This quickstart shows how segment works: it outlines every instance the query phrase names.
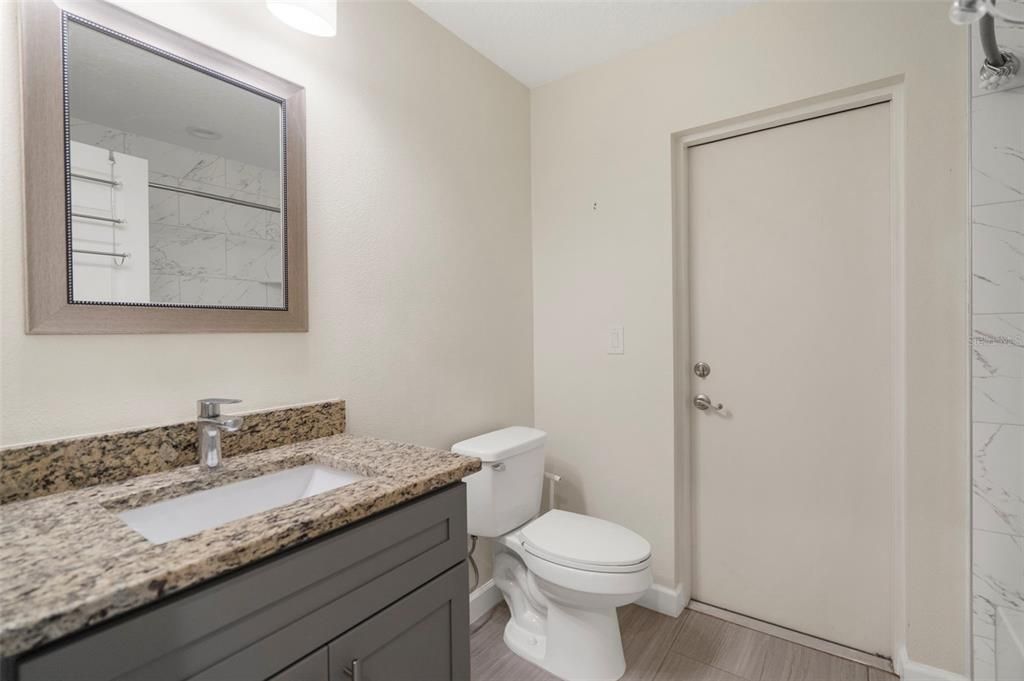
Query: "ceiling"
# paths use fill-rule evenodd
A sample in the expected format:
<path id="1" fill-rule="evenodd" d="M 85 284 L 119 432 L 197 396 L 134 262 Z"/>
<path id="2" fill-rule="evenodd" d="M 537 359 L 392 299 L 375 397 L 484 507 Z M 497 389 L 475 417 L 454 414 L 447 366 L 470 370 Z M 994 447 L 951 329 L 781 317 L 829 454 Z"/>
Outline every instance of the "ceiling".
<path id="1" fill-rule="evenodd" d="M 751 3 L 737 0 L 602 0 L 536 0 L 532 1 L 486 0 L 411 0 L 417 7 L 525 85 L 535 87 L 610 60 L 619 55 L 654 43 L 671 36 L 700 26 L 743 9 Z"/>

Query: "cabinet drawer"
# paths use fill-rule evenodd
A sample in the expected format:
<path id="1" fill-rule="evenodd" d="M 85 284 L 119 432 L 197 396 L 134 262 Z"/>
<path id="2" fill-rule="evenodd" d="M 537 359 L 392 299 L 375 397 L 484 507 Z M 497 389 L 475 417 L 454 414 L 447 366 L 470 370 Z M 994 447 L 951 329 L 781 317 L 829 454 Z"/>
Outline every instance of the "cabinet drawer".
<path id="1" fill-rule="evenodd" d="M 224 678 L 266 678 L 314 651 L 338 635 L 461 561 L 466 557 L 465 486 L 458 483 L 203 585 L 188 590 L 65 641 L 60 641 L 16 661 L 18 681 L 109 681 L 115 679 L 149 681 L 175 681 L 192 678 L 259 641 L 321 609 L 326 604 L 339 602 L 345 606 L 319 631 L 297 643 L 267 651 L 259 656 L 262 675 Z"/>
<path id="2" fill-rule="evenodd" d="M 273 676 L 269 681 L 328 681 L 328 656 L 327 647 L 320 649 L 281 672 Z"/>
<path id="3" fill-rule="evenodd" d="M 468 576 L 466 567 L 463 563 L 377 614 L 337 639 L 328 646 L 329 681 L 469 681 Z"/>

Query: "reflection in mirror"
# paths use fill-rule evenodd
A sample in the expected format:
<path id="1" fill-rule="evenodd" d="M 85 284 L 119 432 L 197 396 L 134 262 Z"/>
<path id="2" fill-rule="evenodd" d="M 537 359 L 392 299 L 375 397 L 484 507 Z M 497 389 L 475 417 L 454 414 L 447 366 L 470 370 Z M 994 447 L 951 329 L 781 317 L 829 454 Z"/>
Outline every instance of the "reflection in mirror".
<path id="1" fill-rule="evenodd" d="M 261 308 L 285 308 L 284 228 L 282 206 L 282 107 L 279 101 L 155 53 L 71 19 L 66 32 L 70 189 L 71 302 Z"/>

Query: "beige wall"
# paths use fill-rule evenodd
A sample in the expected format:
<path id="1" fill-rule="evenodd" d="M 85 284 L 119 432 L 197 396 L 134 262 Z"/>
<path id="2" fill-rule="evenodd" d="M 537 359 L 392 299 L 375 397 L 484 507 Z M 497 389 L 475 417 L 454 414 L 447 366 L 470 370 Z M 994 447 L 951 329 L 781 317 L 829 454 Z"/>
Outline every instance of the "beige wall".
<path id="1" fill-rule="evenodd" d="M 494 427 L 533 421 L 551 433 L 551 468 L 564 475 L 560 505 L 625 523 L 653 541 L 657 581 L 670 587 L 686 575 L 684 534 L 674 507 L 676 479 L 684 473 L 674 447 L 671 133 L 892 76 L 904 76 L 907 110 L 907 207 L 909 291 L 908 640 L 911 658 L 957 672 L 966 669 L 967 538 L 965 239 L 965 31 L 950 26 L 942 3 L 765 3 L 715 24 L 547 86 L 530 93 L 412 7 L 401 3 L 344 3 L 339 6 L 339 37 L 326 41 L 290 31 L 252 3 L 142 4 L 143 15 L 308 87 L 311 326 L 309 334 L 54 337 L 24 335 L 20 155 L 20 127 L 14 5 L 0 2 L 0 221 L 0 366 L 3 372 L 0 441 L 6 444 L 191 418 L 196 398 L 210 395 L 241 396 L 250 408 L 341 396 L 349 400 L 351 430 L 440 446 Z M 605 331 L 617 323 L 626 328 L 626 355 L 605 355 Z M 530 150 L 532 154 L 534 360 L 531 356 Z"/>
<path id="2" fill-rule="evenodd" d="M 907 352 L 908 391 L 906 641 L 911 659 L 963 674 L 966 669 L 968 501 L 966 358 L 966 30 L 951 26 L 943 3 L 761 3 L 722 21 L 535 90 L 531 101 L 534 271 L 535 424 L 550 433 L 550 468 L 563 475 L 562 506 L 621 522 L 648 537 L 653 544 L 655 581 L 669 588 L 688 576 L 685 516 L 674 509 L 676 486 L 686 469 L 674 446 L 672 133 L 892 77 L 903 77 L 906 108 Z M 605 354 L 607 327 L 624 324 L 626 355 Z"/>
<path id="3" fill-rule="evenodd" d="M 0 150 L 2 345 L 2 442 L 6 444 L 193 418 L 196 398 L 215 395 L 243 398 L 247 409 L 337 397 L 348 399 L 350 430 L 441 447 L 498 426 L 532 422 L 532 367 L 529 148 L 529 91 L 409 4 L 401 3 L 341 3 L 336 39 L 319 39 L 293 31 L 274 19 L 260 3 L 141 3 L 135 8 L 146 17 L 307 87 L 311 330 L 305 334 L 57 337 L 23 335 L 23 233 L 16 5 L 4 1 L 0 5 Z"/>

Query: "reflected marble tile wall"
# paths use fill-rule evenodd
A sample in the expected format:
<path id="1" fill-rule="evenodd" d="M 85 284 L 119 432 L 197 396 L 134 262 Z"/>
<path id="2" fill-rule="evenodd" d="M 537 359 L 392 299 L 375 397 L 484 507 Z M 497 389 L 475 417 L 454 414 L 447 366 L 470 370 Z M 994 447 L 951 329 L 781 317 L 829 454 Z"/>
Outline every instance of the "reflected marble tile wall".
<path id="1" fill-rule="evenodd" d="M 151 298 L 153 302 L 196 305 L 279 307 L 283 305 L 281 227 L 280 213 L 154 188 L 150 188 L 150 230 Z M 146 158 L 149 162 L 149 180 L 280 208 L 280 175 L 277 171 L 170 144 L 85 121 L 71 119 L 71 137 L 77 141 Z"/>

